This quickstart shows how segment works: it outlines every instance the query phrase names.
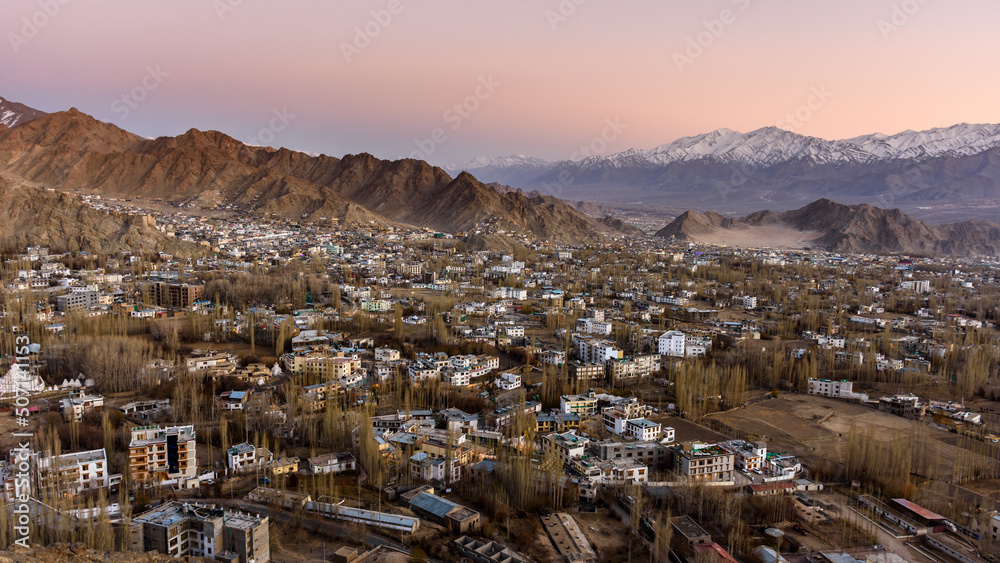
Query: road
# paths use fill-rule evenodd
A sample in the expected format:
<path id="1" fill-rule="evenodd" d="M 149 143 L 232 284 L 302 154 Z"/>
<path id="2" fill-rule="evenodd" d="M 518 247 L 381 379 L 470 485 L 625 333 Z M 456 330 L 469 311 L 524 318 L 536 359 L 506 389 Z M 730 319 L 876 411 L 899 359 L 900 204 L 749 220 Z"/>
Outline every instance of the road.
<path id="1" fill-rule="evenodd" d="M 841 515 L 853 522 L 857 522 L 857 527 L 864 529 L 870 529 L 872 524 L 879 545 L 883 546 L 885 550 L 893 553 L 909 562 L 922 563 L 937 563 L 939 562 L 910 547 L 907 543 L 908 538 L 897 538 L 879 523 L 874 522 L 865 515 L 861 514 L 848 505 L 848 498 L 844 493 L 825 496 L 823 500 L 827 500 L 836 506 Z"/>

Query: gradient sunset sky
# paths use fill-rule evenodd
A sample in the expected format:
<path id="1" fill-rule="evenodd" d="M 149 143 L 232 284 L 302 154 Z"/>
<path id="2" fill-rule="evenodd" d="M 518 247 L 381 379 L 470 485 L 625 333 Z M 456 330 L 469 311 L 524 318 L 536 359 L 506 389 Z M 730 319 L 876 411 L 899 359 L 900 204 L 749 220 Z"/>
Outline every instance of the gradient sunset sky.
<path id="1" fill-rule="evenodd" d="M 242 141 L 335 155 L 368 152 L 384 159 L 420 155 L 436 165 L 461 162 L 477 156 L 525 154 L 553 160 L 568 159 L 604 133 L 610 141 L 595 145 L 606 154 L 633 148 L 644 149 L 722 127 L 747 131 L 774 124 L 828 139 L 968 123 L 1000 123 L 1000 3 L 993 0 L 840 0 L 833 2 L 790 0 L 495 0 L 491 1 L 397 0 L 5 0 L 0 96 L 51 112 L 73 107 L 144 136 L 175 135 L 192 128 L 220 130 Z M 621 124 L 617 133 L 607 136 L 608 120 Z"/>

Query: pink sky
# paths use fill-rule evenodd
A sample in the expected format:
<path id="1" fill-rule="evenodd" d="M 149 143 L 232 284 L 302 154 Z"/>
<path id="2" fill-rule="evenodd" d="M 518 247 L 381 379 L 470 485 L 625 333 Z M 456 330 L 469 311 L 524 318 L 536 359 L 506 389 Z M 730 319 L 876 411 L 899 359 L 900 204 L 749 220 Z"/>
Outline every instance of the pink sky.
<path id="1" fill-rule="evenodd" d="M 176 135 L 190 128 L 217 129 L 243 140 L 335 155 L 368 152 L 387 159 L 419 154 L 440 165 L 484 155 L 528 154 L 553 160 L 569 158 L 604 133 L 603 153 L 654 146 L 721 127 L 745 131 L 774 124 L 831 140 L 879 131 L 888 133 L 968 122 L 1000 122 L 1000 32 L 1000 3 L 989 0 L 844 0 L 818 3 L 795 0 L 617 1 L 604 0 L 376 1 L 296 0 L 6 0 L 2 28 L 7 40 L 0 63 L 3 80 L 0 95 L 50 112 L 74 107 L 144 136 Z M 608 119 L 626 125 L 608 136 Z M 356 42 L 357 28 L 370 33 Z M 703 46 L 686 51 L 699 38 Z"/>

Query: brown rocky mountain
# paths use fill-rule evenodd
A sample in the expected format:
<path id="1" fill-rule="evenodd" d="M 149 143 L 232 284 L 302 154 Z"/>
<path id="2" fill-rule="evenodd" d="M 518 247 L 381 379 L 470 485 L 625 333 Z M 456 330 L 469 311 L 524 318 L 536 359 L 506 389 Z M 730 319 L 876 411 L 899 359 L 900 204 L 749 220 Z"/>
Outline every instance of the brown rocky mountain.
<path id="1" fill-rule="evenodd" d="M 180 256 L 204 255 L 207 249 L 197 244 L 177 240 L 157 230 L 152 218 L 105 212 L 93 209 L 74 196 L 47 189 L 17 185 L 0 178 L 0 222 L 4 227 L 0 232 L 0 251 L 19 251 L 30 245 L 46 246 L 55 251 L 97 251 L 112 253 L 124 251 L 165 252 Z"/>
<path id="2" fill-rule="evenodd" d="M 867 205 L 843 205 L 827 199 L 821 199 L 799 209 L 781 213 L 762 211 L 737 219 L 729 218 L 713 213 L 686 212 L 658 232 L 656 236 L 699 242 L 715 242 L 748 246 L 810 246 L 840 252 L 873 253 L 879 254 L 952 255 L 962 256 L 996 254 L 1000 249 L 1000 225 L 984 221 L 971 221 L 942 225 L 928 225 L 896 209 L 884 209 Z"/>
<path id="3" fill-rule="evenodd" d="M 0 171 L 45 186 L 110 195 L 155 198 L 198 205 L 237 204 L 258 213 L 273 213 L 284 217 L 333 218 L 353 224 L 389 224 L 395 222 L 450 232 L 500 229 L 528 234 L 535 239 L 571 243 L 599 241 L 604 233 L 619 234 L 614 228 L 596 222 L 556 198 L 499 192 L 464 172 L 454 179 L 441 169 L 417 160 L 384 161 L 367 154 L 349 155 L 341 159 L 323 155 L 315 157 L 295 151 L 248 146 L 219 132 L 191 130 L 180 136 L 146 140 L 73 109 L 41 117 L 0 133 Z"/>

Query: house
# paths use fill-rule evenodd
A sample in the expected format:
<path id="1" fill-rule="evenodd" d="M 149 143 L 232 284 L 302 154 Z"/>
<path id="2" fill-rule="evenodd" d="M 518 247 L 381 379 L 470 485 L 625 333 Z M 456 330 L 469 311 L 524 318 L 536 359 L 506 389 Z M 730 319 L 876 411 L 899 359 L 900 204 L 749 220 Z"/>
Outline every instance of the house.
<path id="1" fill-rule="evenodd" d="M 336 474 L 354 471 L 357 469 L 356 459 L 350 453 L 345 452 L 341 453 L 331 453 L 307 459 L 305 472 L 311 475 Z"/>
<path id="2" fill-rule="evenodd" d="M 232 446 L 227 452 L 227 468 L 234 473 L 238 474 L 256 470 L 262 470 L 270 464 L 273 458 L 273 454 L 266 448 L 261 448 L 245 442 Z"/>
<path id="3" fill-rule="evenodd" d="M 271 462 L 269 468 L 273 475 L 281 475 L 299 472 L 300 460 L 298 457 L 288 457 L 286 458 L 280 458 Z"/>
<path id="4" fill-rule="evenodd" d="M 507 391 L 513 390 L 521 387 L 521 376 L 513 373 L 503 373 L 500 378 L 496 381 L 496 385 L 502 390 Z"/>
<path id="5" fill-rule="evenodd" d="M 102 412 L 104 404 L 104 397 L 98 394 L 91 395 L 84 393 L 79 394 L 71 392 L 68 398 L 61 399 L 61 408 L 64 418 L 67 422 L 76 421 L 82 421 L 83 415 L 87 412 Z"/>
<path id="6" fill-rule="evenodd" d="M 578 435 L 573 432 L 547 434 L 544 438 L 548 449 L 554 450 L 563 462 L 567 464 L 573 460 L 582 458 L 585 453 L 586 447 L 589 442 L 587 438 Z"/>
<path id="7" fill-rule="evenodd" d="M 245 410 L 251 391 L 226 391 L 219 395 L 219 400 L 221 408 L 228 411 L 240 411 Z"/>

